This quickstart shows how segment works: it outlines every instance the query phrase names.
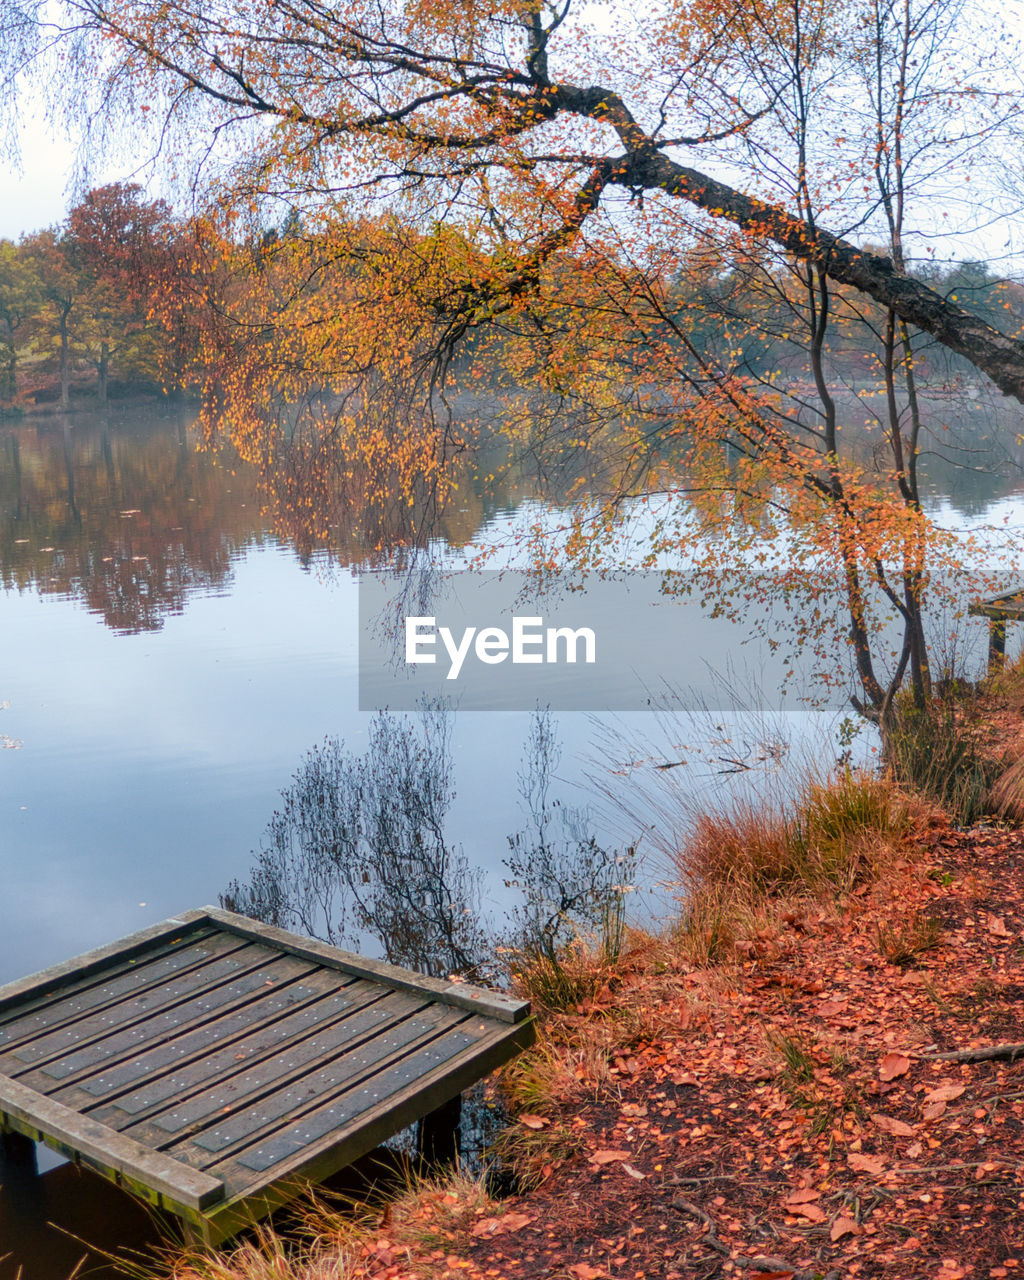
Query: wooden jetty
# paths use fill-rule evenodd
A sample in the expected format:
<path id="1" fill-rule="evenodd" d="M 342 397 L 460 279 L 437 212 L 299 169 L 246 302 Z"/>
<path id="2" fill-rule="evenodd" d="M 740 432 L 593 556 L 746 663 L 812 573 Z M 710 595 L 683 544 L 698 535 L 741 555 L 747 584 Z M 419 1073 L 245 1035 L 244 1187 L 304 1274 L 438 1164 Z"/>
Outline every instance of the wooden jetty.
<path id="1" fill-rule="evenodd" d="M 1006 624 L 1010 621 L 1024 621 L 1024 588 L 982 602 L 970 605 L 968 611 L 969 615 L 989 618 L 988 670 L 990 674 L 1001 670 L 1005 662 Z"/>
<path id="2" fill-rule="evenodd" d="M 11 1154 L 28 1139 L 45 1143 L 184 1221 L 189 1237 L 214 1244 L 230 1236 L 417 1121 L 451 1114 L 453 1098 L 534 1041 L 528 1004 L 468 985 L 436 980 L 325 945 L 212 907 L 191 911 L 33 976 L 0 988 L 0 1131 Z"/>

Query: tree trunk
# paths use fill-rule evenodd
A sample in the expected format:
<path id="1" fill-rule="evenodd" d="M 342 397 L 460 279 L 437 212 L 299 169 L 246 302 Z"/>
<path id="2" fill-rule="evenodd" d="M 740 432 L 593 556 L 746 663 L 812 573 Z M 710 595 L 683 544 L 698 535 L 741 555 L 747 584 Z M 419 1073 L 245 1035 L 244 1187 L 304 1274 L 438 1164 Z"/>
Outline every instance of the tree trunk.
<path id="1" fill-rule="evenodd" d="M 60 344 L 61 409 L 67 411 L 70 407 L 70 360 L 68 322 L 68 315 L 70 308 L 63 308 L 60 312 L 59 320 Z"/>
<path id="2" fill-rule="evenodd" d="M 16 378 L 17 356 L 15 341 L 15 326 L 8 317 L 6 321 L 5 355 L 0 383 L 0 400 L 13 401 L 16 396 Z"/>

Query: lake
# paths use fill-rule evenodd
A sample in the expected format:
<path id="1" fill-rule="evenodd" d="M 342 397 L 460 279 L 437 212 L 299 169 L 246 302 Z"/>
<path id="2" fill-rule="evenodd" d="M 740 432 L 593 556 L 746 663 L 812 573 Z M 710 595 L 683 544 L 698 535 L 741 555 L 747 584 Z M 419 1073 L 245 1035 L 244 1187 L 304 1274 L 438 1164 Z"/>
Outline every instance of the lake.
<path id="1" fill-rule="evenodd" d="M 185 909 L 216 901 L 233 881 L 245 881 L 268 824 L 306 754 L 332 735 L 357 752 L 365 748 L 372 715 L 358 708 L 358 545 L 309 552 L 275 533 L 249 470 L 227 457 L 196 451 L 187 407 L 166 405 L 0 423 L 0 982 L 19 977 Z M 525 824 L 515 779 L 532 721 L 528 710 L 459 713 L 452 726 L 455 797 L 450 816 L 451 838 L 485 874 L 481 896 L 485 914 L 500 918 L 507 908 L 508 838 Z M 618 729 L 600 728 L 582 711 L 558 715 L 563 754 L 554 779 L 567 804 L 597 803 L 597 834 L 609 840 L 630 839 L 620 820 L 601 809 L 595 752 L 619 731 L 642 758 L 645 733 L 670 751 L 673 735 L 641 711 L 620 717 Z M 933 469 L 929 501 L 946 524 L 1018 527 L 1024 514 L 1024 482 L 1010 467 L 949 469 L 939 460 Z M 437 558 L 459 559 L 467 542 L 494 540 L 510 527 L 524 495 L 511 491 L 494 498 L 471 492 L 434 549 Z M 765 743 L 765 732 L 722 729 L 721 754 L 753 761 Z M 61 1263 L 36 1261 L 24 1280 L 57 1280 Z M 13 1210 L 0 1196 L 0 1230 Z M 668 871 L 657 866 L 645 872 L 651 884 Z M 801 725 L 814 713 L 792 712 Z"/>

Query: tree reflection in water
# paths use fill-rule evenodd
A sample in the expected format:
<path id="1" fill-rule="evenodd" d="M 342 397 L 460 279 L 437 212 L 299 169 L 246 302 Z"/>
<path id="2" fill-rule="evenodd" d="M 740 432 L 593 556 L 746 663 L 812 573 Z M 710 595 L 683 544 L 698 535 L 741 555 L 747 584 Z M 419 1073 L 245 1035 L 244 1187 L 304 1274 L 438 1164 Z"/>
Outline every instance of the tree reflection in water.
<path id="1" fill-rule="evenodd" d="M 495 955 L 505 949 L 550 956 L 574 937 L 621 918 L 622 897 L 632 880 L 632 853 L 604 849 L 591 832 L 587 812 L 552 799 L 552 780 L 560 756 L 554 726 L 546 710 L 535 713 L 518 785 L 529 815 L 525 829 L 509 839 L 506 886 L 519 892 L 520 904 L 511 911 L 512 932 L 500 935 L 486 925 L 481 910 L 483 875 L 446 836 L 446 819 L 454 798 L 450 711 L 442 703 L 428 703 L 417 719 L 381 712 L 372 720 L 367 751 L 354 755 L 337 739 L 329 739 L 306 755 L 267 828 L 247 881 L 232 883 L 221 899 L 225 907 L 278 926 L 305 932 L 334 944 L 362 945 L 370 934 L 388 960 L 437 977 L 457 973 L 479 980 L 495 980 Z"/>

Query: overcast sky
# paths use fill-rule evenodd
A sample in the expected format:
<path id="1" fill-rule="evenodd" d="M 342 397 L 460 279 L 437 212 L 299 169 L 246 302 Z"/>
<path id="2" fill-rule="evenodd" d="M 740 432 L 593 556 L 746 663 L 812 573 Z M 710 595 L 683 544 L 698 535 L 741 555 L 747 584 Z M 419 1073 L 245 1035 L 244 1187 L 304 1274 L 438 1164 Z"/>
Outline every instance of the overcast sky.
<path id="1" fill-rule="evenodd" d="M 69 142 L 54 140 L 46 129 L 38 126 L 24 129 L 21 146 L 23 153 L 20 168 L 0 158 L 0 238 L 16 238 L 21 234 L 59 221 L 67 211 L 69 179 L 73 168 L 74 150 Z"/>

